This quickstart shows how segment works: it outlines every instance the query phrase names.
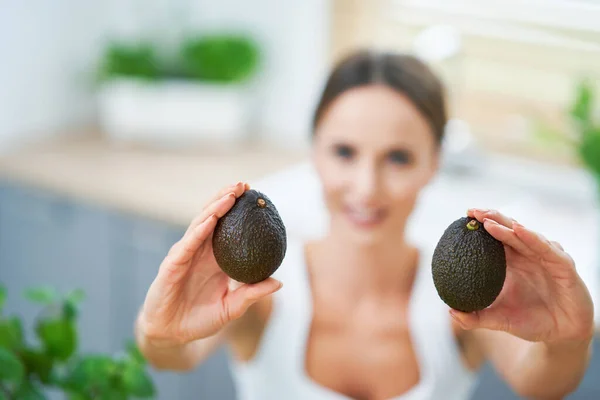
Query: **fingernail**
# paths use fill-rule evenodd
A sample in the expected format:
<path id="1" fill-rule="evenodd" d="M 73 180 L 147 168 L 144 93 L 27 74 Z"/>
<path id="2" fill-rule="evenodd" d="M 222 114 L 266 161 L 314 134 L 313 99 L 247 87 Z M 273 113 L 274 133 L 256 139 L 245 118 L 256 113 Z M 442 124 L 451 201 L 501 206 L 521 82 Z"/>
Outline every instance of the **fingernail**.
<path id="1" fill-rule="evenodd" d="M 449 310 L 449 313 L 450 315 L 455 321 L 460 323 L 460 321 L 456 315 L 453 310 Z"/>
<path id="2" fill-rule="evenodd" d="M 231 192 L 230 194 L 229 192 L 229 197 L 234 198 L 236 197 L 235 193 Z"/>
<path id="3" fill-rule="evenodd" d="M 475 208 L 477 209 L 473 209 L 477 212 L 481 213 L 485 213 L 489 212 L 489 209 L 485 209 Z"/>
<path id="4" fill-rule="evenodd" d="M 483 220 L 484 224 L 487 222 L 491 224 L 496 224 L 498 223 L 494 220 L 488 218 L 484 218 Z"/>
<path id="5" fill-rule="evenodd" d="M 464 323 L 460 320 L 453 310 L 451 309 L 449 312 L 452 318 L 464 329 L 465 327 Z"/>

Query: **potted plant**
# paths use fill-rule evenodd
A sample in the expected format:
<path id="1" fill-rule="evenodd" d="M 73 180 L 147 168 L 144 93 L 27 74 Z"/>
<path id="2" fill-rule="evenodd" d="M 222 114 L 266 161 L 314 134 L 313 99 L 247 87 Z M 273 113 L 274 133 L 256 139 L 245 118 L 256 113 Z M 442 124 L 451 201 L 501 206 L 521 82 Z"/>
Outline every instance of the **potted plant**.
<path id="1" fill-rule="evenodd" d="M 251 82 L 258 69 L 260 56 L 259 47 L 251 37 L 242 34 L 213 33 L 209 34 L 189 34 L 184 37 L 172 57 L 161 57 L 156 46 L 144 42 L 127 44 L 111 42 L 107 47 L 102 60 L 100 72 L 101 83 L 98 101 L 100 127 L 110 138 L 118 140 L 156 142 L 165 145 L 186 145 L 201 140 L 207 140 L 231 143 L 241 139 L 250 131 L 251 115 Z"/>
<path id="2" fill-rule="evenodd" d="M 556 130 L 545 126 L 541 126 L 536 130 L 537 138 L 548 144 L 563 146 L 567 146 L 574 151 L 577 157 L 581 163 L 591 175 L 597 184 L 597 191 L 598 199 L 600 199 L 600 117 L 596 103 L 596 98 L 595 90 L 591 79 L 582 79 L 577 84 L 573 101 L 567 112 L 568 129 L 562 132 Z"/>
<path id="3" fill-rule="evenodd" d="M 600 120 L 595 112 L 595 94 L 594 89 L 590 80 L 584 80 L 579 84 L 576 99 L 571 109 L 570 114 L 579 137 L 576 143 L 579 155 L 582 161 L 587 168 L 594 176 L 598 185 L 598 195 L 600 195 Z"/>
<path id="4" fill-rule="evenodd" d="M 0 285 L 0 400 L 45 400 L 50 391 L 64 393 L 64 398 L 70 400 L 126 400 L 132 398 L 152 398 L 155 394 L 155 387 L 147 371 L 146 362 L 134 343 L 130 340 L 125 351 L 120 354 L 83 354 L 78 351 L 78 341 L 77 318 L 83 294 L 81 290 L 72 291 L 65 296 L 60 296 L 54 291 L 47 288 L 33 288 L 26 291 L 27 298 L 42 305 L 42 309 L 34 324 L 33 329 L 38 343 L 33 344 L 27 340 L 23 321 L 17 316 L 5 316 L 2 311 L 7 295 L 6 289 Z"/>

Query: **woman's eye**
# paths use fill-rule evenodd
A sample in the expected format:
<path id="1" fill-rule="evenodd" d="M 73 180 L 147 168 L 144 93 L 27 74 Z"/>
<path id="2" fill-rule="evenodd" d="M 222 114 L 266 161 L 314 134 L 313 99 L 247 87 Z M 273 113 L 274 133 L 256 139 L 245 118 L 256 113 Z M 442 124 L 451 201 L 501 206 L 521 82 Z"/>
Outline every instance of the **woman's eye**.
<path id="1" fill-rule="evenodd" d="M 353 150 L 350 146 L 344 145 L 337 145 L 334 150 L 336 155 L 340 157 L 345 159 L 349 159 L 353 157 L 354 155 L 354 148 Z"/>
<path id="2" fill-rule="evenodd" d="M 408 164 L 412 161 L 412 157 L 410 153 L 410 152 L 403 150 L 398 150 L 390 153 L 389 156 L 390 161 L 396 164 L 404 165 Z"/>

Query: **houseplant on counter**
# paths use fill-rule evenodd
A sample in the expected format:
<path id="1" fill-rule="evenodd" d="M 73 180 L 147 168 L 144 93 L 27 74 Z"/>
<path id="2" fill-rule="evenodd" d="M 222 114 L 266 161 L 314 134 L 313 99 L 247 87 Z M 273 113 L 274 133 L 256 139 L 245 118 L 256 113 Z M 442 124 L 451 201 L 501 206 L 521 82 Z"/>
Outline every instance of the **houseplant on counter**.
<path id="1" fill-rule="evenodd" d="M 156 45 L 145 43 L 111 43 L 105 50 L 100 69 L 100 87 L 98 99 L 99 123 L 102 131 L 115 140 L 151 142 L 169 146 L 174 145 L 184 146 L 200 140 L 207 140 L 231 143 L 242 139 L 250 129 L 251 107 L 251 83 L 258 70 L 260 58 L 259 46 L 250 36 L 240 34 L 212 33 L 208 34 L 187 34 L 180 42 L 173 56 L 163 56 Z"/>
<path id="2" fill-rule="evenodd" d="M 578 151 L 582 161 L 594 176 L 598 185 L 598 195 L 600 196 L 600 117 L 596 114 L 595 93 L 594 88 L 589 80 L 585 80 L 579 85 L 577 98 L 570 112 L 574 124 L 579 134 Z"/>
<path id="3" fill-rule="evenodd" d="M 577 157 L 596 182 L 597 197 L 600 202 L 600 109 L 598 108 L 595 89 L 591 79 L 583 79 L 576 85 L 574 99 L 567 113 L 568 130 L 561 132 L 546 126 L 540 126 L 536 133 L 539 139 L 549 144 L 562 146 L 568 146 L 569 149 L 574 150 Z"/>
<path id="4" fill-rule="evenodd" d="M 76 323 L 83 292 L 77 289 L 62 297 L 49 288 L 34 288 L 27 291 L 26 295 L 29 299 L 42 305 L 42 310 L 34 324 L 34 331 L 38 343 L 32 344 L 27 340 L 23 322 L 18 316 L 7 316 L 2 312 L 7 295 L 6 289 L 0 285 L 0 400 L 45 400 L 49 391 L 64 393 L 64 398 L 70 400 L 126 400 L 132 398 L 152 398 L 155 394 L 155 387 L 146 369 L 146 362 L 133 342 L 127 343 L 127 351 L 117 355 L 99 354 L 82 354 L 78 352 L 78 332 Z"/>

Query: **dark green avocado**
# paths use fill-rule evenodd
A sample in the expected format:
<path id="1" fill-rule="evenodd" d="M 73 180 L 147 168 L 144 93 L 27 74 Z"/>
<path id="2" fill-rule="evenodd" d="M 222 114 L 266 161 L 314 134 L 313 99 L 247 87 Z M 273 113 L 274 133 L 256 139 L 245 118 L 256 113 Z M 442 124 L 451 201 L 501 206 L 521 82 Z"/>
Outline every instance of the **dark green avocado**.
<path id="1" fill-rule="evenodd" d="M 434 251 L 432 259 L 432 272 L 434 284 L 441 299 L 449 306 L 454 309 L 465 312 L 471 312 L 484 309 L 493 303 L 502 290 L 506 275 L 506 259 L 504 245 L 488 233 L 482 224 L 473 218 L 464 217 L 455 221 L 445 230 Z"/>
<path id="2" fill-rule="evenodd" d="M 238 282 L 249 283 L 256 283 L 264 280 L 271 276 L 280 266 L 285 256 L 287 247 L 287 239 L 285 226 L 275 206 L 267 196 L 255 190 L 248 190 L 237 199 L 233 207 L 218 221 L 213 234 L 213 250 L 215 258 L 220 268 L 230 277 Z"/>

